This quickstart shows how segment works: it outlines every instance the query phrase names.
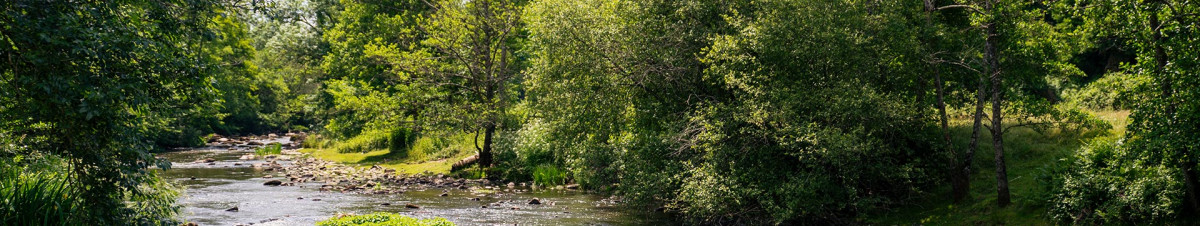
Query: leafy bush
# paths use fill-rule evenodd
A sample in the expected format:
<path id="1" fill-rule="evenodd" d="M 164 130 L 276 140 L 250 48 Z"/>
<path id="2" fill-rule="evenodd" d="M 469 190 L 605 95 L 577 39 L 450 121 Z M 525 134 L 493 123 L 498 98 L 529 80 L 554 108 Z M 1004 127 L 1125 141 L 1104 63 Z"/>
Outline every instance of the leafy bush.
<path id="1" fill-rule="evenodd" d="M 1060 178 L 1051 198 L 1049 211 L 1052 218 L 1059 221 L 1077 224 L 1130 224 L 1141 223 L 1160 224 L 1175 218 L 1181 206 L 1184 194 L 1182 182 L 1178 179 L 1182 173 L 1172 167 L 1158 164 L 1124 144 L 1124 140 L 1110 137 L 1102 137 L 1094 140 L 1079 151 L 1069 167 Z"/>
<path id="2" fill-rule="evenodd" d="M 319 226 L 405 226 L 453 226 L 455 224 L 443 218 L 418 219 L 393 213 L 386 213 L 378 212 L 373 214 L 336 217 L 315 223 Z"/>
<path id="3" fill-rule="evenodd" d="M 1064 99 L 1072 103 L 1085 107 L 1096 109 L 1129 109 L 1139 102 L 1147 100 L 1140 89 L 1150 83 L 1149 78 L 1132 74 L 1122 73 L 1110 73 L 1095 81 L 1090 83 L 1079 89 L 1070 89 L 1063 92 Z"/>

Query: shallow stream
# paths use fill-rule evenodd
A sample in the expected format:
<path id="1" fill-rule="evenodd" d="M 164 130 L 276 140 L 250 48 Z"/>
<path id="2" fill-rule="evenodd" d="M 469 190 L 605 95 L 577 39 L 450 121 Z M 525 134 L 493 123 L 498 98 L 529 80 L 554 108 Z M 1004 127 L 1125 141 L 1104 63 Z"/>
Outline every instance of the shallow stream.
<path id="1" fill-rule="evenodd" d="M 365 194 L 319 191 L 322 182 L 299 183 L 294 186 L 265 186 L 263 182 L 282 177 L 283 172 L 268 171 L 251 167 L 255 163 L 264 163 L 264 160 L 240 160 L 241 155 L 253 153 L 253 148 L 248 146 L 218 147 L 212 146 L 157 154 L 173 163 L 171 168 L 163 171 L 159 174 L 185 189 L 179 202 L 184 206 L 183 215 L 186 220 L 202 225 L 310 225 L 341 213 L 365 214 L 375 212 L 392 212 L 419 218 L 442 217 L 460 225 L 671 225 L 670 218 L 661 214 L 625 207 L 605 197 L 572 190 L 536 190 L 525 192 L 474 193 L 470 190 L 446 189 L 413 190 L 398 194 Z M 256 140 L 260 143 L 279 142 L 285 144 L 289 142 L 287 136 L 273 139 Z M 535 205 L 526 203 L 535 197 L 543 204 Z M 210 163 L 195 161 L 208 158 L 216 160 Z M 421 208 L 407 208 L 406 204 L 416 205 Z M 284 166 L 291 161 L 277 161 Z M 237 211 L 226 211 L 236 206 Z"/>

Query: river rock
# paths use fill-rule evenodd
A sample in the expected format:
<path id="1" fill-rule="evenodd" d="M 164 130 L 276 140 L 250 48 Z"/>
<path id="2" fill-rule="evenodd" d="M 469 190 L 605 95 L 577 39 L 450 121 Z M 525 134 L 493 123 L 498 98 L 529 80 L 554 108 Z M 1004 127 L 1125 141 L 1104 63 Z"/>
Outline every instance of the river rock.
<path id="1" fill-rule="evenodd" d="M 579 185 L 577 184 L 568 184 L 570 185 L 566 185 L 565 188 L 568 189 L 574 190 L 579 188 Z"/>
<path id="2" fill-rule="evenodd" d="M 239 210 L 239 208 L 237 207 L 234 207 L 227 209 L 224 211 L 233 212 L 238 212 Z"/>
<path id="3" fill-rule="evenodd" d="M 267 135 L 269 136 L 267 137 L 273 138 L 278 137 L 278 135 L 273 133 L 271 133 Z"/>
<path id="4" fill-rule="evenodd" d="M 227 138 L 220 138 L 216 140 L 219 142 L 228 142 L 231 140 Z"/>
<path id="5" fill-rule="evenodd" d="M 443 193 L 438 196 L 444 197 L 448 196 L 448 193 Z"/>
<path id="6" fill-rule="evenodd" d="M 262 185 L 269 186 L 278 186 L 282 185 L 282 181 L 278 180 L 271 180 L 266 182 Z"/>
<path id="7" fill-rule="evenodd" d="M 538 205 L 542 204 L 540 200 L 536 198 L 532 199 L 528 202 L 528 204 L 533 205 Z"/>
<path id="8" fill-rule="evenodd" d="M 414 204 L 408 203 L 409 204 L 405 204 L 405 208 L 419 209 L 421 207 Z"/>

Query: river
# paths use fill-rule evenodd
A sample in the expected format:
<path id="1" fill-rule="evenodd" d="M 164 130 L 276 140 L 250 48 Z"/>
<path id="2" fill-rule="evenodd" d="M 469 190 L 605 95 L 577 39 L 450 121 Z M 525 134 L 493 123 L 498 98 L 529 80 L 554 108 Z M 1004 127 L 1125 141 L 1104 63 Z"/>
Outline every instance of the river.
<path id="1" fill-rule="evenodd" d="M 419 218 L 442 217 L 460 225 L 671 225 L 670 217 L 635 208 L 628 208 L 608 197 L 570 190 L 525 189 L 529 192 L 509 192 L 481 193 L 474 190 L 454 189 L 413 190 L 398 194 L 360 194 L 353 192 L 319 192 L 322 182 L 299 183 L 294 186 L 264 186 L 264 182 L 283 177 L 284 172 L 271 171 L 250 167 L 256 163 L 265 163 L 265 160 L 240 160 L 241 155 L 253 153 L 253 148 L 244 146 L 224 147 L 210 146 L 156 154 L 172 162 L 172 168 L 159 172 L 162 177 L 185 189 L 178 203 L 183 205 L 183 219 L 202 225 L 312 225 L 318 221 L 330 218 L 340 213 L 361 214 L 376 212 L 391 212 Z M 291 141 L 286 137 L 255 140 L 259 143 L 279 142 L 285 144 Z M 539 199 L 542 205 L 527 204 L 533 198 Z M 292 161 L 276 161 L 286 167 Z M 421 208 L 407 208 L 406 204 L 416 205 Z M 195 161 L 210 158 L 212 162 Z M 236 207 L 237 211 L 227 211 Z"/>

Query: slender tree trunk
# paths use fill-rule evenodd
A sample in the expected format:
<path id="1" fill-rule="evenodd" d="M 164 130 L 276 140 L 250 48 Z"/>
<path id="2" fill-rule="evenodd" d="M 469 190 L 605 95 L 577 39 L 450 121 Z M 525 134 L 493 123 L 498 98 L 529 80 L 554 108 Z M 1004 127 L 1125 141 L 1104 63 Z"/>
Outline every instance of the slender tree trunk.
<path id="1" fill-rule="evenodd" d="M 944 146 L 951 153 L 951 164 L 949 172 L 952 185 L 952 196 L 955 203 L 960 202 L 966 198 L 969 193 L 969 174 L 964 174 L 965 171 L 959 170 L 962 164 L 957 151 L 954 147 L 948 125 L 949 120 L 944 95 L 944 82 L 941 76 L 940 69 L 937 62 L 931 62 L 930 64 L 935 80 L 935 87 L 937 104 L 943 138 Z M 926 24 L 929 29 L 935 29 L 932 19 L 932 13 L 937 8 L 933 0 L 925 0 L 926 14 Z M 937 41 L 932 34 L 928 34 L 928 43 L 930 50 L 936 50 Z"/>
<path id="2" fill-rule="evenodd" d="M 1168 56 L 1162 44 L 1165 40 L 1161 32 L 1162 23 L 1157 12 L 1150 12 L 1149 20 L 1152 31 L 1154 51 L 1156 63 L 1155 72 L 1160 81 L 1161 95 L 1164 100 L 1167 104 L 1165 111 L 1168 125 L 1174 126 L 1175 122 L 1174 118 L 1177 106 L 1174 100 L 1173 78 L 1167 73 L 1165 68 L 1169 61 Z M 1186 206 L 1192 213 L 1200 213 L 1200 194 L 1200 181 L 1197 174 L 1195 157 L 1188 156 L 1188 149 L 1179 149 L 1177 154 L 1182 158 L 1180 164 L 1182 164 L 1181 168 L 1184 174 Z M 1155 9 L 1161 9 L 1162 2 L 1155 2 L 1160 5 Z"/>
<path id="3" fill-rule="evenodd" d="M 987 71 L 990 75 L 992 86 L 992 111 L 991 120 L 992 124 L 990 131 L 992 136 L 996 177 L 997 181 L 997 203 L 1000 207 L 1004 207 L 1010 204 L 1011 200 L 1008 183 L 1003 142 L 1004 128 L 1002 124 L 1003 120 L 1003 115 L 1002 96 L 1003 88 L 1000 65 L 999 65 L 998 34 L 994 21 L 989 21 L 985 28 L 986 32 L 985 42 L 985 61 L 988 67 Z M 994 7 L 992 0 L 985 0 L 984 10 L 988 12 L 992 11 Z"/>
<path id="4" fill-rule="evenodd" d="M 969 177 L 972 171 L 972 167 L 975 150 L 979 147 L 978 142 L 982 125 L 984 110 L 984 105 L 986 98 L 985 93 L 988 87 L 988 80 L 984 75 L 980 75 L 979 84 L 977 90 L 977 97 L 975 105 L 975 110 L 973 118 L 973 122 L 972 133 L 968 147 L 965 148 L 966 152 L 962 159 L 959 161 L 962 161 L 960 168 L 958 170 L 962 175 L 966 175 L 963 180 L 967 180 L 968 186 L 965 188 L 969 189 Z"/>
<path id="5" fill-rule="evenodd" d="M 493 160 L 492 147 L 493 139 L 495 131 L 496 126 L 490 122 L 485 128 L 484 143 L 482 149 L 479 154 L 479 161 L 480 167 L 488 167 L 492 166 Z"/>
<path id="6" fill-rule="evenodd" d="M 495 90 L 492 86 L 488 86 L 485 91 L 485 99 L 486 99 L 489 111 L 485 114 L 486 119 L 484 131 L 484 142 L 479 154 L 479 164 L 481 168 L 486 167 L 491 167 L 493 162 L 492 146 L 497 122 L 494 116 L 496 108 L 494 102 L 495 94 Z"/>

